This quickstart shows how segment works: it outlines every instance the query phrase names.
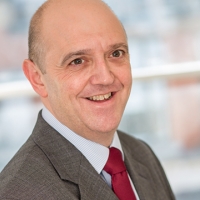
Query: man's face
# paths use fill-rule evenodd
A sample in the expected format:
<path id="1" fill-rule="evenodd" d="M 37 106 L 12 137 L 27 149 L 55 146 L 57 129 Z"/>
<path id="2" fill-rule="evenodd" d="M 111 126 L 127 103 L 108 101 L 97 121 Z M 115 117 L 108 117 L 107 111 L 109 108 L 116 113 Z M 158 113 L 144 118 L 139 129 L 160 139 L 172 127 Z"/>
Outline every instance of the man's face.
<path id="1" fill-rule="evenodd" d="M 46 74 L 42 75 L 45 84 L 47 95 L 43 102 L 56 118 L 78 134 L 86 138 L 93 140 L 98 134 L 107 133 L 114 133 L 119 123 L 129 96 L 132 81 L 127 42 L 125 33 L 121 25 L 112 13 L 101 3 L 98 7 L 91 3 L 93 5 L 75 5 L 65 9 L 65 6 L 57 5 L 48 13 L 49 15 L 44 21 L 44 28 L 43 33 L 46 37 L 45 41 L 47 44 L 47 50 L 45 58 L 45 64 Z"/>

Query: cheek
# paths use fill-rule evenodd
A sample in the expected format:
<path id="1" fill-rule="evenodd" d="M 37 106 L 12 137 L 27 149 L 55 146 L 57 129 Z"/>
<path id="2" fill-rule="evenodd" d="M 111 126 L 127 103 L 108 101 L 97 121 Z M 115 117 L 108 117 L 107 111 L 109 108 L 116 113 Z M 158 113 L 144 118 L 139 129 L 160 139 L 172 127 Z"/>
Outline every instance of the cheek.
<path id="1" fill-rule="evenodd" d="M 132 79 L 131 68 L 129 67 L 125 67 L 123 68 L 122 66 L 118 72 L 118 77 L 120 81 L 124 86 L 124 87 L 131 88 L 132 84 Z"/>
<path id="2" fill-rule="evenodd" d="M 83 72 L 82 70 L 82 72 L 78 72 L 73 74 L 73 76 L 67 76 L 62 85 L 62 89 L 65 90 L 66 94 L 67 92 L 70 97 L 70 95 L 75 96 L 76 96 L 83 91 L 86 86 L 87 86 L 89 79 L 89 74 L 87 72 Z"/>
<path id="3" fill-rule="evenodd" d="M 49 75 L 51 74 L 49 72 L 45 78 L 46 88 L 48 95 L 47 99 L 52 106 L 54 105 L 54 107 L 56 103 L 62 99 L 62 95 L 63 91 L 62 81 L 57 80 L 57 77 L 53 77 Z"/>

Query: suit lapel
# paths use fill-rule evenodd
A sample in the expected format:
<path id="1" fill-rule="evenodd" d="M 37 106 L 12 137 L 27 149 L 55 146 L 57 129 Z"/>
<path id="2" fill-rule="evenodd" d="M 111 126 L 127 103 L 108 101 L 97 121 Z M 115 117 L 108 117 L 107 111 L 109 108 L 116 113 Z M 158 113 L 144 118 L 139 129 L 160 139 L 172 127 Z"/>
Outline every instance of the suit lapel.
<path id="1" fill-rule="evenodd" d="M 81 165 L 80 168 L 79 185 L 80 189 L 81 197 L 82 200 L 86 200 L 90 199 L 95 200 L 100 200 L 104 199 L 109 200 L 116 200 L 118 199 L 110 188 L 105 182 L 102 178 L 95 170 L 86 159 L 82 159 Z"/>
<path id="2" fill-rule="evenodd" d="M 32 137 L 35 142 L 44 152 L 52 164 L 62 180 L 67 180 L 72 182 L 78 185 L 80 192 L 81 200 L 86 200 L 91 199 L 96 200 L 100 200 L 104 199 L 109 200 L 117 200 L 117 198 L 113 192 L 105 182 L 79 150 L 75 148 L 73 144 L 72 144 L 61 135 L 55 130 L 47 123 L 43 119 L 39 113 L 39 115 L 36 127 L 34 130 Z"/>
<path id="3" fill-rule="evenodd" d="M 151 199 L 156 200 L 156 188 L 153 188 L 153 185 L 151 181 L 153 180 L 149 171 L 148 168 L 137 160 L 134 158 L 139 156 L 137 155 L 136 157 L 134 154 L 134 147 L 130 149 L 124 142 L 125 141 L 121 140 L 122 147 L 124 152 L 125 160 L 125 164 L 127 168 L 127 170 L 139 196 L 140 200 L 147 200 Z M 133 146 L 135 145 L 133 144 L 132 144 Z M 139 150 L 135 151 L 138 152 L 138 151 Z"/>
<path id="4" fill-rule="evenodd" d="M 130 157 L 131 158 L 127 158 L 130 156 L 125 156 L 125 163 L 127 167 L 127 171 L 128 171 L 132 181 L 140 198 L 140 200 L 145 200 L 152 199 L 156 200 L 155 192 L 156 192 L 153 188 L 152 190 L 151 176 L 147 168 L 135 160 Z M 127 155 L 128 155 L 126 152 L 124 153 Z"/>

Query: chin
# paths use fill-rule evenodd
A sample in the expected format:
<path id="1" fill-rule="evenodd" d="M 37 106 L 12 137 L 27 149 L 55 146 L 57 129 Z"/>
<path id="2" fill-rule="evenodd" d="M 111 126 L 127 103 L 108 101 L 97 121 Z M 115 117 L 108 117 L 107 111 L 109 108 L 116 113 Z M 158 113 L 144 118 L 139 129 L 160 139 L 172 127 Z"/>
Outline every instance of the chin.
<path id="1" fill-rule="evenodd" d="M 97 123 L 95 127 L 93 123 L 93 131 L 94 129 L 96 133 L 97 132 L 104 134 L 105 133 L 113 133 L 113 135 L 115 131 L 116 131 L 119 124 L 119 122 L 112 123 L 108 121 L 104 122 L 106 123 L 101 123 L 100 125 L 99 122 L 97 126 Z"/>

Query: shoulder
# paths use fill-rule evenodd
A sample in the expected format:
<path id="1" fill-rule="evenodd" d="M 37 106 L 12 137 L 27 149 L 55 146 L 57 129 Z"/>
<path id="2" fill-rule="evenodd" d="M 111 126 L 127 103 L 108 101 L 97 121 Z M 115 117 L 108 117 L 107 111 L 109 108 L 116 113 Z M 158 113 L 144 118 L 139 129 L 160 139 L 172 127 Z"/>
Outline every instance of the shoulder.
<path id="1" fill-rule="evenodd" d="M 121 131 L 118 131 L 118 133 L 123 150 L 124 150 L 125 156 L 127 158 L 126 162 L 130 165 L 130 169 L 139 170 L 137 167 L 133 167 L 137 162 L 138 166 L 143 166 L 143 169 L 146 169 L 152 178 L 152 182 L 155 186 L 155 188 L 159 188 L 163 190 L 164 189 L 171 197 L 171 199 L 174 199 L 174 196 L 166 176 L 162 166 L 159 160 L 155 154 L 149 146 L 143 141 L 125 133 Z"/>
<path id="2" fill-rule="evenodd" d="M 0 174 L 0 200 L 1 198 L 5 199 L 9 196 L 10 199 L 25 199 L 29 198 L 23 197 L 23 194 L 29 194 L 30 188 L 32 188 L 39 193 L 42 187 L 42 184 L 41 179 L 44 179 L 45 174 L 45 170 L 50 170 L 50 166 L 49 162 L 40 149 L 32 142 L 30 138 L 29 139 L 26 143 L 25 143 L 2 171 Z"/>
<path id="3" fill-rule="evenodd" d="M 65 156 L 69 154 L 68 149 L 72 149 L 69 143 L 49 125 L 43 120 L 40 114 L 39 115 L 37 122 L 32 134 L 29 138 L 10 161 L 0 174 L 0 199 L 12 199 L 27 200 L 36 199 L 41 200 L 46 199 L 50 200 L 55 199 L 66 199 L 68 195 L 72 199 L 74 198 L 71 196 L 78 196 L 79 194 L 77 185 L 72 182 L 63 180 L 57 169 L 63 164 L 60 168 L 67 170 L 67 166 L 62 162 L 64 158 L 66 164 L 68 161 L 68 157 Z M 74 157 L 71 153 L 69 156 Z M 66 171 L 63 170 L 65 174 Z"/>

